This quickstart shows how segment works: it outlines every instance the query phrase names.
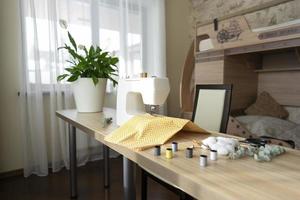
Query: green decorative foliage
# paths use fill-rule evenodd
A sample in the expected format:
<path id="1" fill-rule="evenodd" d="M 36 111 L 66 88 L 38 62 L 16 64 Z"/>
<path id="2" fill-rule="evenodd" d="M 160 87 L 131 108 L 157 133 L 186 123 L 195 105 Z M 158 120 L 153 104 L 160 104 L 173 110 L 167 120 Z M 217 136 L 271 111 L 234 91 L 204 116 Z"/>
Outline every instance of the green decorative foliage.
<path id="1" fill-rule="evenodd" d="M 234 160 L 242 158 L 246 156 L 253 157 L 254 157 L 255 160 L 259 162 L 270 162 L 272 159 L 273 158 L 285 152 L 285 150 L 284 148 L 280 146 L 270 145 L 260 146 L 259 148 L 250 146 L 246 147 L 239 146 L 235 151 L 235 152 L 229 154 L 229 158 Z"/>
<path id="2" fill-rule="evenodd" d="M 69 73 L 62 74 L 57 77 L 57 81 L 60 81 L 66 78 L 68 82 L 72 82 L 76 81 L 79 77 L 86 78 L 91 78 L 96 86 L 100 78 L 106 78 L 112 81 L 114 86 L 118 83 L 113 77 L 118 77 L 118 71 L 117 64 L 120 60 L 116 57 L 110 56 L 110 54 L 104 51 L 97 46 L 90 46 L 88 50 L 84 45 L 77 45 L 72 35 L 68 31 L 68 37 L 71 44 L 70 46 L 66 44 L 62 47 L 57 48 L 59 49 L 63 49 L 67 50 L 70 55 L 70 60 L 66 60 L 71 66 L 65 69 Z"/>

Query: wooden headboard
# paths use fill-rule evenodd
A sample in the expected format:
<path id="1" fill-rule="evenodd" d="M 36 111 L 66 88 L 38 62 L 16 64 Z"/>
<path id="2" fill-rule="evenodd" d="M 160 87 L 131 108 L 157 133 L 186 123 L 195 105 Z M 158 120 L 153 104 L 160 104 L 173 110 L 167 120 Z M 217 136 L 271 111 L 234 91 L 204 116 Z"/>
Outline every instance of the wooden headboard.
<path id="1" fill-rule="evenodd" d="M 273 71 L 259 73 L 258 78 L 258 93 L 261 93 L 262 91 L 266 91 L 271 94 L 274 99 L 282 105 L 295 106 L 300 106 L 300 69 L 291 70 L 293 69 L 285 71 Z"/>

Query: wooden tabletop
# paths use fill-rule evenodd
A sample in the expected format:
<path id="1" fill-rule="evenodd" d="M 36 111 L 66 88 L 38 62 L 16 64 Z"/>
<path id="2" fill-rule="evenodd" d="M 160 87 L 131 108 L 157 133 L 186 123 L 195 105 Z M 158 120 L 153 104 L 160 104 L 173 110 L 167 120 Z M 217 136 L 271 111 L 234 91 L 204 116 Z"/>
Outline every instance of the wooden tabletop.
<path id="1" fill-rule="evenodd" d="M 92 136 L 97 140 L 113 149 L 136 163 L 149 172 L 170 184 L 181 189 L 187 193 L 198 199 L 213 200 L 283 200 L 295 200 L 300 199 L 300 152 L 295 150 L 289 150 L 284 154 L 275 158 L 270 162 L 262 163 L 254 161 L 253 158 L 247 158 L 236 160 L 230 160 L 225 157 L 221 157 L 216 161 L 208 161 L 208 166 L 204 168 L 199 166 L 199 155 L 209 153 L 196 147 L 193 159 L 185 158 L 185 148 L 191 145 L 193 139 L 201 140 L 207 137 L 208 135 L 193 133 L 180 133 L 170 140 L 166 145 L 162 146 L 162 156 L 157 157 L 153 156 L 152 149 L 140 152 L 136 152 L 124 147 L 110 143 L 104 142 L 104 137 L 117 128 L 115 121 L 115 110 L 111 109 L 105 109 L 100 113 L 79 113 L 75 110 L 69 110 L 57 111 L 57 116 L 70 124 Z M 179 143 L 179 150 L 173 159 L 166 159 L 164 155 L 166 147 L 170 147 L 173 140 Z M 107 127 L 103 127 L 103 121 L 104 117 L 113 117 L 113 123 Z"/>

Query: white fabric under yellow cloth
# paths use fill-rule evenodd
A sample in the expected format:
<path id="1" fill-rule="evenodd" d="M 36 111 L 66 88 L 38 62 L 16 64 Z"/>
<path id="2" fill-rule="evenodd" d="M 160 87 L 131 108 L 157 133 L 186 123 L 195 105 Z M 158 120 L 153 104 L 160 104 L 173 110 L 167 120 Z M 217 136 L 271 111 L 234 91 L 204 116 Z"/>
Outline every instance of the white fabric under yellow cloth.
<path id="1" fill-rule="evenodd" d="M 148 114 L 140 115 L 134 117 L 129 120 L 123 125 L 107 136 L 106 135 L 105 140 L 112 143 L 119 144 L 138 151 L 146 149 L 152 147 L 156 145 L 161 145 L 168 141 L 169 139 L 181 130 L 186 131 L 204 133 L 208 132 L 202 129 L 195 124 L 188 120 L 163 116 L 155 116 Z"/>

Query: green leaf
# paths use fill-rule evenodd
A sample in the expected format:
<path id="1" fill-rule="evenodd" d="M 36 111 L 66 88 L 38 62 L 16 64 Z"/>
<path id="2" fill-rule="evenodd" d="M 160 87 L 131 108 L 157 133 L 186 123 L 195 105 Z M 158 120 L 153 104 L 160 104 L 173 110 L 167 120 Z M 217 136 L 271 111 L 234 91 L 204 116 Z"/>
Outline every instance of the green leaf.
<path id="1" fill-rule="evenodd" d="M 65 49 L 67 48 L 64 46 L 63 47 L 59 47 L 57 48 L 58 50 Z M 66 45 L 66 44 L 65 43 L 65 45 Z"/>
<path id="2" fill-rule="evenodd" d="M 65 61 L 73 65 L 77 65 L 76 64 L 74 60 L 67 60 Z"/>
<path id="3" fill-rule="evenodd" d="M 116 57 L 113 57 L 111 60 L 111 64 L 114 65 L 118 63 L 119 61 L 120 60 Z"/>
<path id="4" fill-rule="evenodd" d="M 109 78 L 113 83 L 114 88 L 116 85 L 118 85 L 118 82 L 112 78 L 110 76 Z"/>
<path id="5" fill-rule="evenodd" d="M 110 53 L 107 52 L 105 52 L 101 54 L 100 57 L 100 58 L 104 58 Z"/>
<path id="6" fill-rule="evenodd" d="M 89 56 L 92 57 L 95 51 L 94 47 L 92 46 L 90 46 L 89 52 Z"/>
<path id="7" fill-rule="evenodd" d="M 71 73 L 72 74 L 73 74 L 79 71 L 76 67 L 71 67 L 73 68 L 65 68 L 65 70 Z"/>
<path id="8" fill-rule="evenodd" d="M 97 53 L 101 53 L 102 49 L 98 46 L 97 45 L 96 52 Z"/>
<path id="9" fill-rule="evenodd" d="M 57 81 L 60 81 L 64 79 L 68 76 L 70 75 L 68 74 L 61 74 L 63 75 L 59 75 L 57 78 Z"/>
<path id="10" fill-rule="evenodd" d="M 69 53 L 69 55 L 70 53 L 73 58 L 83 62 L 85 61 L 84 57 L 83 57 L 76 52 L 68 46 L 66 44 L 65 49 L 67 49 Z"/>
<path id="11" fill-rule="evenodd" d="M 84 45 L 84 49 L 83 49 L 85 53 L 86 57 L 88 57 L 88 52 L 85 46 Z"/>
<path id="12" fill-rule="evenodd" d="M 78 75 L 73 75 L 66 81 L 71 82 L 73 82 L 77 80 L 78 79 Z"/>
<path id="13" fill-rule="evenodd" d="M 75 49 L 77 53 L 77 47 L 76 43 L 74 39 L 69 32 L 68 30 L 68 36 L 69 40 L 74 48 L 75 48 Z"/>
<path id="14" fill-rule="evenodd" d="M 96 84 L 100 81 L 99 80 L 96 76 L 92 76 L 92 78 L 95 86 L 96 85 L 98 85 Z"/>

